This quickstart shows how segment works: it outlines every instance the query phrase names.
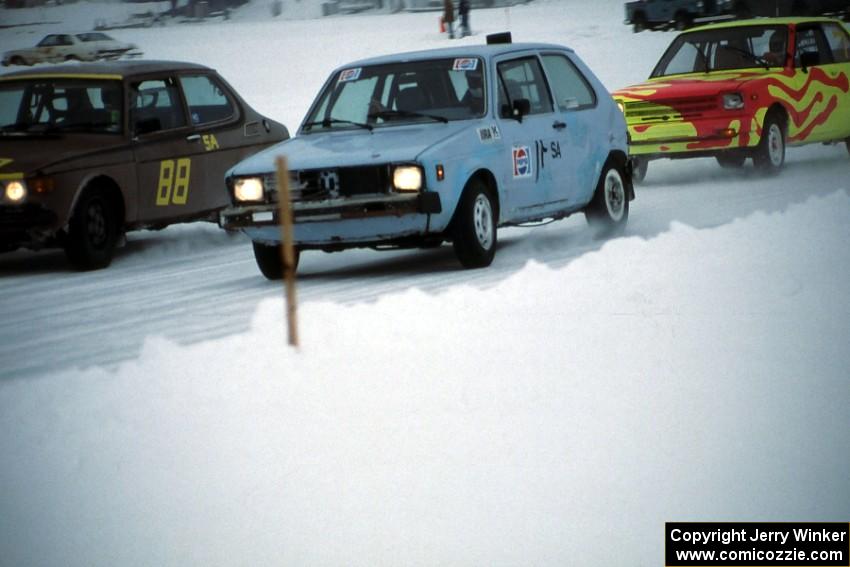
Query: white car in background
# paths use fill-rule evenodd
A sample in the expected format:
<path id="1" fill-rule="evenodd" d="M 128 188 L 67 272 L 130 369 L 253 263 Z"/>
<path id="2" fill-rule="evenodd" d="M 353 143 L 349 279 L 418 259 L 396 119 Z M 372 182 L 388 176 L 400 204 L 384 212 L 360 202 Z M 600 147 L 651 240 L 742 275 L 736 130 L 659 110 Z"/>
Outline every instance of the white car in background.
<path id="1" fill-rule="evenodd" d="M 82 61 L 92 61 L 103 59 L 133 58 L 142 56 L 141 50 L 134 44 L 119 41 L 102 32 L 93 31 L 70 34 L 51 34 L 44 37 L 35 47 L 8 51 L 3 54 L 2 65 L 30 65 L 38 63 L 52 63 L 75 60 Z"/>

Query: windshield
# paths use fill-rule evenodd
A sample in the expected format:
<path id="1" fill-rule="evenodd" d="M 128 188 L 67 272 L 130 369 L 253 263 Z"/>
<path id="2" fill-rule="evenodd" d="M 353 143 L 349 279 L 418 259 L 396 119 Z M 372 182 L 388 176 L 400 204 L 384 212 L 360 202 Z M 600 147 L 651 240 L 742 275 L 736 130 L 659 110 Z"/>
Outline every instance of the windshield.
<path id="1" fill-rule="evenodd" d="M 387 124 L 436 121 L 443 122 L 481 117 L 485 112 L 483 61 L 477 58 L 448 58 L 413 62 L 403 62 L 345 69 L 335 75 L 319 96 L 302 129 L 304 133 L 328 130 L 362 128 L 370 129 Z"/>
<path id="2" fill-rule="evenodd" d="M 122 87 L 119 81 L 101 81 L 66 79 L 39 80 L 0 82 L 0 132 L 39 133 L 76 132 L 116 134 L 122 132 Z"/>
<path id="3" fill-rule="evenodd" d="M 678 74 L 701 73 L 762 67 L 784 67 L 787 59 L 787 28 L 783 26 L 748 26 L 725 28 L 687 33 L 677 37 L 665 53 L 652 74 L 652 78 Z"/>

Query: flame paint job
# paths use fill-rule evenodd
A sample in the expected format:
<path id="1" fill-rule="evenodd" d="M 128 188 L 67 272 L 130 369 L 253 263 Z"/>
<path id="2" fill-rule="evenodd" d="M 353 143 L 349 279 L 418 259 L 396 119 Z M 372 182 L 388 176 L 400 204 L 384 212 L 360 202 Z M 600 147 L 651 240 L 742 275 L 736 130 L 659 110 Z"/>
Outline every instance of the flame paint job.
<path id="1" fill-rule="evenodd" d="M 630 154 L 660 157 L 691 152 L 711 153 L 724 150 L 756 147 L 761 139 L 763 125 L 769 109 L 780 106 L 787 117 L 787 143 L 793 145 L 847 139 L 850 135 L 850 63 L 833 63 L 810 68 L 806 72 L 790 64 L 784 68 L 749 69 L 738 72 L 723 71 L 671 76 L 649 80 L 644 83 L 624 88 L 613 93 L 614 98 L 624 104 L 630 137 Z M 744 100 L 743 108 L 732 110 L 723 109 L 723 94 L 740 93 Z M 788 62 L 793 62 L 793 42 L 789 42 Z M 778 19 L 759 20 L 765 25 L 777 25 Z M 796 23 L 785 19 L 792 37 Z"/>

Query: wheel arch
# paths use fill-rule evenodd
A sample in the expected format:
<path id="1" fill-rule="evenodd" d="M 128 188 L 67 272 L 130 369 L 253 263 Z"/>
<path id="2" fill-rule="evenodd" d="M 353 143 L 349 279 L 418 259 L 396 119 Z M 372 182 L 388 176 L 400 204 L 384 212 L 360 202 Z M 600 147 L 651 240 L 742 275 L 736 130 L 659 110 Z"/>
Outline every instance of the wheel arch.
<path id="1" fill-rule="evenodd" d="M 71 205 L 68 217 L 69 221 L 74 212 L 81 197 L 87 190 L 100 189 L 106 192 L 110 199 L 112 207 L 122 231 L 126 221 L 126 203 L 123 192 L 119 184 L 110 176 L 103 174 L 98 174 L 85 179 L 78 190 Z"/>

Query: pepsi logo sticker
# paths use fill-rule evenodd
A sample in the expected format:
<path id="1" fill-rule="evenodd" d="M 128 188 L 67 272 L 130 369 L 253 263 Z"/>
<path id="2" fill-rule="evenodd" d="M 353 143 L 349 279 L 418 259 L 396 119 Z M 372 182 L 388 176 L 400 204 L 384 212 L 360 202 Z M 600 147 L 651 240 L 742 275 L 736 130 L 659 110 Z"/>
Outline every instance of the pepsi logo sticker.
<path id="1" fill-rule="evenodd" d="M 525 146 L 512 147 L 513 167 L 513 177 L 518 178 L 531 177 L 533 173 L 530 151 L 529 147 Z"/>
<path id="2" fill-rule="evenodd" d="M 357 80 L 360 76 L 362 68 L 356 68 L 352 69 L 347 69 L 342 71 L 339 78 L 338 82 L 342 82 L 353 81 Z"/>
<path id="3" fill-rule="evenodd" d="M 453 63 L 453 71 L 473 71 L 477 69 L 478 63 L 478 59 L 474 58 L 456 58 Z"/>

